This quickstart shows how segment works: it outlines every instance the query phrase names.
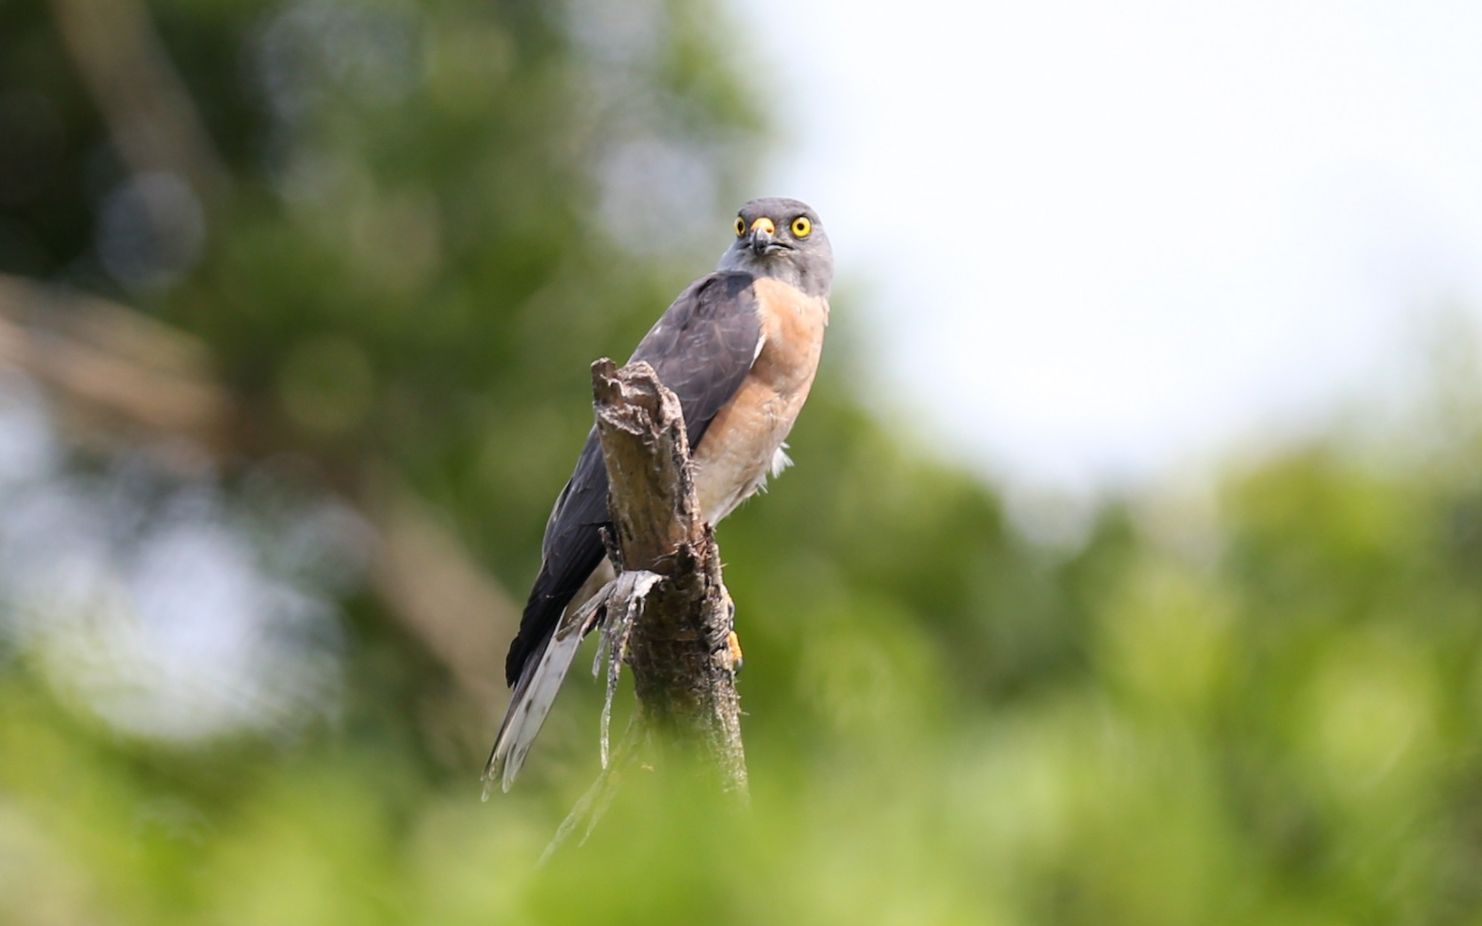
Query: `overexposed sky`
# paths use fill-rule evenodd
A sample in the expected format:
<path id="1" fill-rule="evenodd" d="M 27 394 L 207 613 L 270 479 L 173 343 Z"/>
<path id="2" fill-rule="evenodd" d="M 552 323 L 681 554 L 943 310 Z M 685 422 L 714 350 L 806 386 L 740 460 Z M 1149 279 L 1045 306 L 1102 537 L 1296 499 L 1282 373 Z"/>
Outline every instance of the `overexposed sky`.
<path id="1" fill-rule="evenodd" d="M 757 54 L 745 57 L 782 127 L 760 193 L 798 196 L 820 210 L 833 240 L 849 305 L 869 314 L 872 345 L 903 385 L 902 405 L 928 407 L 926 431 L 985 470 L 1025 485 L 1075 489 L 1151 479 L 1229 446 L 1319 420 L 1343 399 L 1398 388 L 1403 361 L 1414 361 L 1424 319 L 1459 304 L 1482 316 L 1482 5 L 1462 2 L 1095 2 L 878 4 L 753 0 L 732 9 Z"/>

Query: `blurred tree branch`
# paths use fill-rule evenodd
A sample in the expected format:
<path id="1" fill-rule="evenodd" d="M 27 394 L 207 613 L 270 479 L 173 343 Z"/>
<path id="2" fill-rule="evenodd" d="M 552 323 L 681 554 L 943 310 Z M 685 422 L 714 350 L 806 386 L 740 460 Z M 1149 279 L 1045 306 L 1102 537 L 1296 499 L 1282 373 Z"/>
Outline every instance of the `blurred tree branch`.
<path id="1" fill-rule="evenodd" d="M 208 350 L 190 335 L 108 300 L 0 273 L 0 366 L 16 368 L 46 389 L 71 441 L 93 449 L 146 448 L 155 462 L 183 475 L 197 475 L 207 466 L 228 467 L 272 449 L 254 446 L 247 436 L 270 430 L 250 423 L 250 412 L 214 379 Z M 519 609 L 498 582 L 478 565 L 461 542 L 404 487 L 366 463 L 348 483 L 349 499 L 375 531 L 374 557 L 370 570 L 370 586 L 395 621 L 447 668 L 468 701 L 484 711 L 499 709 L 500 642 L 517 627 Z"/>
<path id="2" fill-rule="evenodd" d="M 225 459 L 238 447 L 233 425 L 237 412 L 232 398 L 212 379 L 208 351 L 191 336 L 111 301 L 9 275 L 0 275 L 0 362 L 22 370 L 58 399 L 57 410 L 72 439 L 87 446 L 144 436 L 152 439 L 157 460 L 177 470 L 199 469 L 201 450 L 212 458 Z"/>
<path id="3" fill-rule="evenodd" d="M 99 109 L 116 148 L 134 173 L 165 172 L 180 176 L 206 201 L 214 200 L 227 184 L 227 174 L 183 84 L 171 63 L 142 3 L 130 0 L 50 0 L 53 16 L 73 63 Z"/>

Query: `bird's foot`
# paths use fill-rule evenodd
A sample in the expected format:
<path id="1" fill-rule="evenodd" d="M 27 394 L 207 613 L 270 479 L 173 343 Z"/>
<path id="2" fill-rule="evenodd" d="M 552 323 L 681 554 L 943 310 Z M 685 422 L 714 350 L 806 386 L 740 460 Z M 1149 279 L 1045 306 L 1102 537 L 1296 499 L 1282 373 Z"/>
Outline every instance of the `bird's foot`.
<path id="1" fill-rule="evenodd" d="M 740 644 L 738 635 L 733 631 L 729 631 L 727 638 L 727 648 L 732 670 L 737 673 L 741 670 L 743 663 L 743 653 Z"/>

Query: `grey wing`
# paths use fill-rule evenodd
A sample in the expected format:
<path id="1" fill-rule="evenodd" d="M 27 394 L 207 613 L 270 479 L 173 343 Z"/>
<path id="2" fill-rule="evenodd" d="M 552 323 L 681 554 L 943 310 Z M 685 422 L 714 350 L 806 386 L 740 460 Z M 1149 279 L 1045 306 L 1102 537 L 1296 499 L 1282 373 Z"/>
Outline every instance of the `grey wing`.
<path id="1" fill-rule="evenodd" d="M 713 418 L 738 390 L 757 354 L 763 334 L 751 274 L 736 272 L 718 272 L 700 279 L 682 292 L 640 342 L 630 359 L 650 362 L 662 382 L 675 393 L 680 402 L 691 447 L 696 446 Z M 566 606 L 604 556 L 598 528 L 608 522 L 606 470 L 594 428 L 588 435 L 572 476 L 553 506 L 542 545 L 543 561 L 506 662 L 507 683 L 515 685 L 533 653 L 545 646 Z"/>
<path id="2" fill-rule="evenodd" d="M 653 366 L 661 382 L 675 393 L 681 403 L 689 445 L 694 449 L 718 411 L 726 405 L 735 394 L 755 360 L 761 346 L 762 330 L 752 275 L 744 272 L 715 273 L 697 282 L 671 306 L 637 346 L 629 362 L 643 360 Z"/>

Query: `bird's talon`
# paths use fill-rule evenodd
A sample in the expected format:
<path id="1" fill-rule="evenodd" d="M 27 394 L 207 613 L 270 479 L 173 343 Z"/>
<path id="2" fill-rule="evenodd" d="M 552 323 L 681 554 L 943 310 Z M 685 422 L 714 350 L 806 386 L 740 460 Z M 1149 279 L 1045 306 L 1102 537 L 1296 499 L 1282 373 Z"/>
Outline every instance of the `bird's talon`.
<path id="1" fill-rule="evenodd" d="M 740 644 L 738 635 L 733 631 L 729 631 L 727 639 L 727 647 L 730 659 L 732 670 L 737 673 L 741 670 L 743 663 L 743 653 Z"/>

